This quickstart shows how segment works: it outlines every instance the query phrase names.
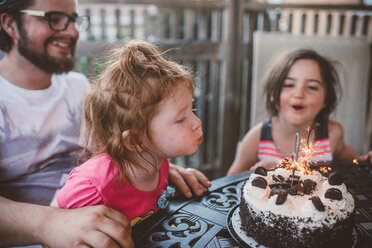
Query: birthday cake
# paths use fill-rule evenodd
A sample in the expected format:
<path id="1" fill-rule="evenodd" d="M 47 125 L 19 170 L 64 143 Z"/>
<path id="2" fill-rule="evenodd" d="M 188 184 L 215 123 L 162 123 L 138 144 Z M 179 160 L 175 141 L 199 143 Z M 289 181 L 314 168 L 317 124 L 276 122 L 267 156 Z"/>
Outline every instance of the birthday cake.
<path id="1" fill-rule="evenodd" d="M 260 244 L 270 248 L 277 247 L 346 247 L 350 248 L 353 243 L 352 236 L 355 202 L 342 180 L 342 176 L 335 170 L 326 177 L 317 171 L 288 169 L 289 168 L 279 168 L 269 171 L 259 166 L 242 187 L 241 195 L 240 210 L 241 225 L 247 236 L 251 237 Z"/>

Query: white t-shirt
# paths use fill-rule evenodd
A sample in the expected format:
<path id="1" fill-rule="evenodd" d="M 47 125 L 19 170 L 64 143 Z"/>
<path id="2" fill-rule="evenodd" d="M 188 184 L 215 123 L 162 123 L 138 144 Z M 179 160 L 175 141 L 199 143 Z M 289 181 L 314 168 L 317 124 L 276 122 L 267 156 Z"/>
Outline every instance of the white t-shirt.
<path id="1" fill-rule="evenodd" d="M 83 101 L 89 89 L 89 81 L 83 74 L 71 72 L 52 76 L 50 88 L 40 90 L 29 90 L 16 86 L 5 79 L 0 74 L 0 195 L 16 200 L 48 205 L 56 190 L 63 186 L 65 174 L 68 174 L 76 160 L 76 154 L 80 152 L 82 139 Z"/>

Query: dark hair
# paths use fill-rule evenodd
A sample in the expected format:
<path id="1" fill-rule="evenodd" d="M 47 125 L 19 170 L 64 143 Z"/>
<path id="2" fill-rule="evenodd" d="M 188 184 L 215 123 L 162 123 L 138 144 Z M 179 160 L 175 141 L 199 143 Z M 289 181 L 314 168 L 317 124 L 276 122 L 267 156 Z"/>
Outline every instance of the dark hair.
<path id="1" fill-rule="evenodd" d="M 335 63 L 320 55 L 312 49 L 300 49 L 297 50 L 286 52 L 273 63 L 267 74 L 265 74 L 264 79 L 265 87 L 264 92 L 266 99 L 266 108 L 270 115 L 271 116 L 278 116 L 278 108 L 280 100 L 280 95 L 283 85 L 283 83 L 291 67 L 297 60 L 304 59 L 309 59 L 318 63 L 320 70 L 321 76 L 325 86 L 325 107 L 320 111 L 316 117 L 316 121 L 324 123 L 327 122 L 330 114 L 335 108 L 338 102 L 338 99 L 341 94 L 341 90 L 338 73 L 334 65 Z"/>
<path id="2" fill-rule="evenodd" d="M 21 24 L 22 26 L 21 19 L 21 14 L 18 12 L 23 9 L 26 9 L 34 3 L 34 0 L 7 0 L 4 4 L 0 5 L 0 16 L 4 13 L 11 15 L 15 20 L 17 24 L 18 28 Z M 12 39 L 2 27 L 1 22 L 0 23 L 0 49 L 6 52 L 9 52 L 13 44 L 13 40 Z"/>

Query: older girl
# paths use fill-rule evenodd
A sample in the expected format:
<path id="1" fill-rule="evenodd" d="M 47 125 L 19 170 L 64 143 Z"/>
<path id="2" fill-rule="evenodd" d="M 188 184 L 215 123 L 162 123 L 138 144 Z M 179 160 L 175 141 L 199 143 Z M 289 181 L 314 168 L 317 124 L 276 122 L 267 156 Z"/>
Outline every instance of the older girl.
<path id="1" fill-rule="evenodd" d="M 288 158 L 293 153 L 296 133 L 299 133 L 301 137 L 308 137 L 309 131 L 314 128 L 315 132 L 310 132 L 310 139 L 314 151 L 311 159 L 319 161 L 344 160 L 350 160 L 358 158 L 365 160 L 372 160 L 372 152 L 367 155 L 360 157 L 344 140 L 343 129 L 340 123 L 329 119 L 329 115 L 336 108 L 338 91 L 340 86 L 337 72 L 331 62 L 312 50 L 302 49 L 288 52 L 283 55 L 274 63 L 264 79 L 265 85 L 266 107 L 271 117 L 253 127 L 244 137 L 241 144 L 235 160 L 229 170 L 228 175 L 234 174 L 261 166 L 272 169 L 281 159 Z"/>

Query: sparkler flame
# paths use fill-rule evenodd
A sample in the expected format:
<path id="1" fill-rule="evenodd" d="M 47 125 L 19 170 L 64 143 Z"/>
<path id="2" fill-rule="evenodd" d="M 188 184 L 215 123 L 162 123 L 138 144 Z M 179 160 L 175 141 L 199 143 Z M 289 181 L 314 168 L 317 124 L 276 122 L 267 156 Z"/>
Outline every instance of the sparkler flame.
<path id="1" fill-rule="evenodd" d="M 301 139 L 299 152 L 299 156 L 298 156 L 296 161 L 292 154 L 291 158 L 287 158 L 280 161 L 280 167 L 283 167 L 288 170 L 297 170 L 301 172 L 306 175 L 309 175 L 315 173 L 315 168 L 310 166 L 312 164 L 320 162 L 318 161 L 311 161 L 312 154 L 317 150 L 313 148 L 313 146 L 312 142 L 309 142 L 309 139 L 310 133 L 306 141 L 306 139 Z M 329 168 L 331 167 L 319 167 L 320 172 L 326 173 L 333 169 Z M 308 131 L 311 132 L 311 130 Z"/>

